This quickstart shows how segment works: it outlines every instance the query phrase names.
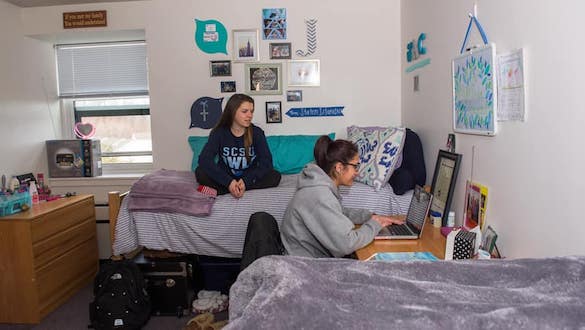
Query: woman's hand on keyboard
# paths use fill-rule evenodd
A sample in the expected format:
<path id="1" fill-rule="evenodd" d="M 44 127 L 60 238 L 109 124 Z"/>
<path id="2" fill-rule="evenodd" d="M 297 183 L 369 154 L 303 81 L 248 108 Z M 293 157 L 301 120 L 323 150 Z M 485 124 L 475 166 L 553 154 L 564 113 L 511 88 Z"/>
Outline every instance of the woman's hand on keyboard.
<path id="1" fill-rule="evenodd" d="M 373 216 L 372 214 L 372 218 L 379 223 L 383 227 L 388 226 L 394 224 L 402 224 L 404 223 L 404 219 L 399 218 L 392 216 L 374 214 Z"/>

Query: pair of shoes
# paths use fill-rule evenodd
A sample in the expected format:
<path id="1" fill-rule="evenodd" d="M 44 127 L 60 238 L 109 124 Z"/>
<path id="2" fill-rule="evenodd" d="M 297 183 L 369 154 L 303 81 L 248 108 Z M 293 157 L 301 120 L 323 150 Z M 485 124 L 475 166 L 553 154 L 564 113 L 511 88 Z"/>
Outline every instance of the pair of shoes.
<path id="1" fill-rule="evenodd" d="M 197 315 L 190 320 L 189 320 L 187 324 L 182 330 L 218 330 L 223 328 L 228 322 L 227 320 L 214 322 L 214 315 L 208 312 Z"/>
<path id="2" fill-rule="evenodd" d="M 222 312 L 228 308 L 228 297 L 218 291 L 212 291 L 202 290 L 198 292 L 197 297 L 199 299 L 195 299 L 192 304 L 192 311 L 196 314 L 209 312 L 214 313 Z"/>

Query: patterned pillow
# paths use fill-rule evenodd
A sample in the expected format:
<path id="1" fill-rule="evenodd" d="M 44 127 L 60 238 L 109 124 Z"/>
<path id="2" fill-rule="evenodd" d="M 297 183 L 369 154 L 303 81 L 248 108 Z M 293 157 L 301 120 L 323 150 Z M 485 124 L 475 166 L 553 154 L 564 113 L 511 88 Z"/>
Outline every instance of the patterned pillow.
<path id="1" fill-rule="evenodd" d="M 356 144 L 358 148 L 360 161 L 361 165 L 356 180 L 363 183 L 374 187 L 376 191 L 380 190 L 388 181 L 393 172 L 398 166 L 398 161 L 401 155 L 406 132 L 405 128 L 383 127 L 363 127 L 351 126 L 347 128 L 348 139 Z"/>

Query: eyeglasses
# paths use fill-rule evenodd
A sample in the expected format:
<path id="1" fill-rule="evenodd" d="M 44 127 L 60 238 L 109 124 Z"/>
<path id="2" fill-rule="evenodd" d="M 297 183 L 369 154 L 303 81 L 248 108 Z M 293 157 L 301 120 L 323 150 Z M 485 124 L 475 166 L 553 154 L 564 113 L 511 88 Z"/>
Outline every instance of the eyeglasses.
<path id="1" fill-rule="evenodd" d="M 355 170 L 359 170 L 358 169 L 360 165 L 360 163 L 344 163 L 345 165 L 349 165 L 354 167 Z"/>

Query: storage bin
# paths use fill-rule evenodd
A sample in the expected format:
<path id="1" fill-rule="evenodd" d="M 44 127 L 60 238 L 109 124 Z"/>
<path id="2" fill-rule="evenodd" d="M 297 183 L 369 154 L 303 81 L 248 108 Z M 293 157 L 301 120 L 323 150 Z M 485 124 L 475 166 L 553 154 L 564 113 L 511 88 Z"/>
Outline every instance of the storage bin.
<path id="1" fill-rule="evenodd" d="M 204 290 L 219 291 L 225 294 L 229 294 L 229 290 L 231 286 L 235 281 L 240 271 L 240 263 L 241 259 L 235 258 L 227 258 L 203 256 L 198 256 L 198 260 L 196 268 L 194 272 L 195 287 L 196 291 L 204 289 Z"/>
<path id="2" fill-rule="evenodd" d="M 5 216 L 20 212 L 21 212 L 24 204 L 28 205 L 30 207 L 32 204 L 31 197 L 28 191 L 27 192 L 17 193 L 10 195 L 4 195 L 0 196 L 0 216 Z"/>
<path id="3" fill-rule="evenodd" d="M 143 274 L 146 284 L 146 288 L 150 296 L 152 305 L 152 314 L 157 315 L 173 315 L 180 317 L 190 312 L 190 304 L 192 300 L 192 274 L 193 262 L 190 256 L 166 258 L 150 258 L 140 254 L 134 260 Z"/>

